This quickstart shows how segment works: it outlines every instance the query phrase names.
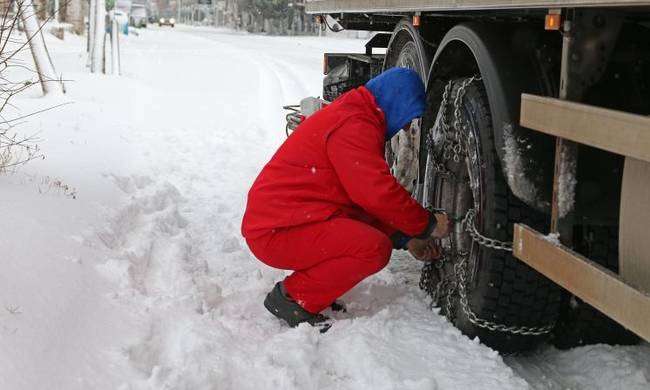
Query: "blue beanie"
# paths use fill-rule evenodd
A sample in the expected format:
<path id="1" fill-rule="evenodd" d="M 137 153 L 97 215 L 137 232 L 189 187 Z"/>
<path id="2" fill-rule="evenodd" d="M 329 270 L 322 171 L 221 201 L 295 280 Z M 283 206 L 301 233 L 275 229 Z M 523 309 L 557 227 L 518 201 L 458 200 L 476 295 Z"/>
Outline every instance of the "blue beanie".
<path id="1" fill-rule="evenodd" d="M 386 139 L 390 139 L 401 129 L 414 119 L 422 116 L 425 109 L 425 87 L 420 77 L 415 71 L 405 68 L 393 67 L 375 77 L 366 83 L 366 88 L 373 94 L 378 105 L 384 113 L 386 125 Z"/>

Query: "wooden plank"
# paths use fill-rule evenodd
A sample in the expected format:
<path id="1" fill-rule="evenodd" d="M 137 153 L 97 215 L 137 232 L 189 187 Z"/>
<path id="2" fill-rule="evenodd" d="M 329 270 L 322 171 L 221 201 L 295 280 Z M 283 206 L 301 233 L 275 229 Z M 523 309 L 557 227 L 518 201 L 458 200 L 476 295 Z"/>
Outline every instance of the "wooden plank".
<path id="1" fill-rule="evenodd" d="M 572 248 L 575 198 L 575 188 L 578 158 L 578 147 L 576 143 L 560 137 L 556 137 L 551 217 L 551 232 L 560 234 L 560 240 L 564 244 Z M 575 49 L 575 40 L 573 28 L 569 28 L 562 34 L 562 42 L 559 100 L 580 100 L 582 89 L 571 74 L 575 71 L 571 57 Z M 570 27 L 571 23 L 566 25 Z"/>
<path id="2" fill-rule="evenodd" d="M 550 135 L 560 137 L 615 153 L 650 162 L 650 117 L 626 113 L 552 98 L 523 94 L 521 108 L 521 125 Z"/>
<path id="3" fill-rule="evenodd" d="M 554 233 L 559 233 L 561 240 L 565 245 L 572 246 L 573 238 L 573 228 L 575 201 L 575 192 L 578 157 L 577 144 L 562 138 L 557 138 L 556 142 L 552 198 L 551 221 L 550 231 Z"/>
<path id="4" fill-rule="evenodd" d="M 618 7 L 641 6 L 650 6 L 650 1 L 644 0 L 620 0 L 616 1 L 610 0 L 307 0 L 306 9 L 307 13 L 330 13 L 347 12 L 351 13 L 372 12 L 400 12 L 433 11 L 474 10 L 541 8 L 584 7 Z"/>
<path id="5" fill-rule="evenodd" d="M 616 274 L 576 253 L 528 227 L 521 224 L 516 224 L 514 230 L 514 237 L 513 248 L 515 256 L 552 280 L 646 340 L 650 342 L 650 295 L 627 284 Z"/>
<path id="6" fill-rule="evenodd" d="M 650 241 L 648 231 L 648 221 L 650 221 L 650 163 L 627 157 L 625 163 L 621 195 L 619 234 L 619 273 L 625 281 L 640 287 L 646 291 L 650 291 Z"/>

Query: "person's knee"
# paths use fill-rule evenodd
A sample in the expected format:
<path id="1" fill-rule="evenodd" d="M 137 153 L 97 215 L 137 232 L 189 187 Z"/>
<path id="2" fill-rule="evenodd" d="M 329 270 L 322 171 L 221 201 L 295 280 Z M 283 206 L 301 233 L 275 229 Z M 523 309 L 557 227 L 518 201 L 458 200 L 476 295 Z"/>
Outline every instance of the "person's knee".
<path id="1" fill-rule="evenodd" d="M 390 239 L 386 236 L 382 234 L 374 242 L 372 249 L 369 253 L 367 260 L 372 265 L 371 268 L 372 273 L 378 272 L 384 268 L 388 263 L 392 253 L 392 243 Z"/>

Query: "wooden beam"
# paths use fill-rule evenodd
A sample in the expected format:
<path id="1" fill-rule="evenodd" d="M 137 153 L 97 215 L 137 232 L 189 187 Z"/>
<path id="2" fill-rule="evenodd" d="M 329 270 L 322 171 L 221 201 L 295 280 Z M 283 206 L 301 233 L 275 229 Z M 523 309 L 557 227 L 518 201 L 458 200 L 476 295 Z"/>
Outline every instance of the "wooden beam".
<path id="1" fill-rule="evenodd" d="M 650 241 L 648 233 L 648 221 L 650 221 L 650 163 L 630 158 L 626 158 L 623 174 L 623 179 L 621 193 L 619 233 L 619 273 L 624 280 L 650 292 Z"/>
<path id="2" fill-rule="evenodd" d="M 615 153 L 650 162 L 650 117 L 643 116 L 576 103 L 553 98 L 523 94 L 521 103 L 521 125 L 541 132 L 598 148 Z"/>
<path id="3" fill-rule="evenodd" d="M 532 229 L 522 224 L 516 224 L 514 230 L 514 240 L 513 245 L 514 255 L 556 283 L 646 340 L 650 342 L 650 295 L 629 285 L 616 274 L 565 247 Z"/>
<path id="4" fill-rule="evenodd" d="M 551 232 L 560 234 L 561 242 L 572 248 L 573 240 L 573 229 L 575 198 L 575 188 L 578 158 L 578 147 L 576 143 L 557 136 L 555 151 L 551 217 Z M 572 20 L 564 20 L 562 42 L 560 82 L 559 99 L 563 101 L 568 100 L 577 100 L 581 98 L 583 88 L 572 75 L 576 72 L 575 65 L 571 58 L 575 48 L 575 34 Z"/>

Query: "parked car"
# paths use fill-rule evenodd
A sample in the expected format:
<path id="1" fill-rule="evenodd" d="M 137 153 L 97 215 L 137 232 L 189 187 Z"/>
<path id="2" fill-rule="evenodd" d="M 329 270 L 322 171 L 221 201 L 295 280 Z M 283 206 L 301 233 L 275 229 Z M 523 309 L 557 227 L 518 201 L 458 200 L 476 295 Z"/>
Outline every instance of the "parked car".
<path id="1" fill-rule="evenodd" d="M 147 12 L 145 7 L 141 5 L 133 5 L 131 8 L 129 24 L 134 27 L 138 27 L 138 28 L 142 27 L 147 28 Z"/>
<path id="2" fill-rule="evenodd" d="M 158 22 L 159 27 L 164 26 L 170 26 L 173 28 L 175 25 L 175 19 L 173 18 L 167 18 L 161 17 Z"/>

